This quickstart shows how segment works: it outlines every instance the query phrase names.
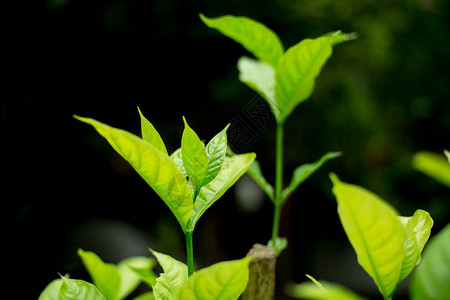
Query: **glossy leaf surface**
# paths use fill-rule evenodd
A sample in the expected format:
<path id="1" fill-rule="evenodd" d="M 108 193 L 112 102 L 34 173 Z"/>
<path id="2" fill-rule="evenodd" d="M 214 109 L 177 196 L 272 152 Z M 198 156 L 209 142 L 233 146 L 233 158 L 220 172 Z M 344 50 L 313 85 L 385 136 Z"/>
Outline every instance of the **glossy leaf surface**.
<path id="1" fill-rule="evenodd" d="M 449 299 L 450 291 L 450 223 L 445 228 L 440 231 L 437 235 L 432 238 L 430 242 L 425 248 L 422 260 L 413 275 L 410 287 L 410 295 L 412 300 L 445 300 Z"/>
<path id="2" fill-rule="evenodd" d="M 205 178 L 208 168 L 208 159 L 205 146 L 198 136 L 189 126 L 185 118 L 183 118 L 185 126 L 182 137 L 181 148 L 181 156 L 185 170 L 194 191 L 194 202 L 199 191 L 202 186 L 202 183 Z"/>
<path id="3" fill-rule="evenodd" d="M 450 188 L 450 165 L 445 158 L 440 155 L 434 153 L 423 151 L 418 153 L 414 155 L 412 162 L 413 167 L 418 170 L 440 182 Z"/>
<path id="4" fill-rule="evenodd" d="M 150 144 L 130 133 L 126 131 L 112 127 L 92 119 L 74 116 L 79 120 L 93 126 L 125 160 L 127 160 L 138 173 L 152 188 L 163 200 L 173 213 L 184 231 L 191 214 L 193 205 L 193 197 L 189 186 L 185 177 L 178 168 L 174 161 Z"/>
<path id="5" fill-rule="evenodd" d="M 140 114 L 141 125 L 141 129 L 142 139 L 147 142 L 149 143 L 156 148 L 156 149 L 165 154 L 168 155 L 168 153 L 164 143 L 161 137 L 157 131 L 151 123 L 144 117 L 139 108 L 138 107 L 139 116 Z"/>
<path id="6" fill-rule="evenodd" d="M 200 270 L 188 278 L 186 282 L 181 286 L 177 293 L 176 298 L 178 300 L 236 300 L 245 289 L 248 282 L 248 266 L 251 259 L 247 257 L 240 260 L 231 261 L 218 263 L 206 268 Z"/>
<path id="7" fill-rule="evenodd" d="M 275 99 L 275 68 L 270 65 L 266 63 L 249 57 L 244 56 L 238 59 L 237 67 L 239 71 L 239 80 L 254 90 L 264 98 L 268 102 L 272 112 L 277 120 L 280 118 L 280 113 L 279 108 L 277 103 Z"/>
<path id="8" fill-rule="evenodd" d="M 400 275 L 406 252 L 405 246 L 406 234 L 404 228 L 399 219 L 397 213 L 390 205 L 371 192 L 361 187 L 341 182 L 336 175 L 332 174 L 331 178 L 333 182 L 333 192 L 336 197 L 338 204 L 338 211 L 340 219 L 349 240 L 357 254 L 358 262 L 373 279 L 377 285 L 381 293 L 386 300 L 391 298 L 400 280 Z"/>
<path id="9" fill-rule="evenodd" d="M 412 271 L 416 265 L 420 262 L 421 258 L 421 254 L 424 247 L 430 236 L 432 225 L 433 227 L 433 220 L 430 216 L 428 212 L 421 210 L 417 210 L 412 217 L 399 217 L 405 229 L 406 234 L 406 238 L 405 245 L 406 253 L 405 258 L 403 262 L 400 276 L 400 280 L 402 280 L 408 276 Z"/>
<path id="10" fill-rule="evenodd" d="M 83 251 L 82 249 L 78 249 L 78 254 L 82 260 L 83 264 L 88 272 L 92 280 L 95 285 L 105 296 L 109 300 L 120 299 L 121 277 L 120 273 L 117 267 L 113 264 L 105 263 L 94 253 L 90 251 Z"/>
<path id="11" fill-rule="evenodd" d="M 153 288 L 153 294 L 156 300 L 171 300 L 175 299 L 176 292 L 183 284 L 187 280 L 188 276 L 188 271 L 187 266 L 183 263 L 176 260 L 170 256 L 165 254 L 150 250 L 156 258 L 163 269 L 164 273 L 163 273 L 157 278 L 155 286 Z"/>
<path id="12" fill-rule="evenodd" d="M 90 283 L 86 282 L 82 280 L 77 280 L 73 279 L 63 278 L 63 282 L 60 289 L 59 296 L 59 300 L 108 300 L 112 299 L 104 296 L 95 286 Z"/>
<path id="13" fill-rule="evenodd" d="M 202 183 L 202 186 L 206 185 L 212 181 L 219 173 L 220 171 L 226 156 L 227 144 L 227 137 L 226 132 L 229 126 L 228 124 L 225 128 L 210 140 L 206 147 L 206 151 L 208 160 L 208 166 L 206 174 L 204 179 Z"/>
<path id="14" fill-rule="evenodd" d="M 265 177 L 263 176 L 261 168 L 259 163 L 256 159 L 254 161 L 247 171 L 247 174 L 252 177 L 255 182 L 257 182 L 264 191 L 271 201 L 274 201 L 274 190 L 272 185 L 266 181 Z"/>
<path id="15" fill-rule="evenodd" d="M 214 203 L 244 174 L 253 162 L 256 156 L 254 153 L 249 153 L 245 154 L 241 154 L 230 157 L 226 157 L 221 169 L 216 178 L 207 185 L 202 188 L 198 196 L 194 205 L 188 228 L 192 231 L 201 215 Z"/>
<path id="16" fill-rule="evenodd" d="M 281 200 L 283 203 L 291 193 L 297 189 L 299 185 L 303 182 L 316 171 L 326 162 L 331 159 L 341 156 L 341 152 L 329 152 L 323 156 L 317 161 L 313 163 L 301 165 L 294 170 L 290 184 L 282 191 Z"/>
<path id="17" fill-rule="evenodd" d="M 260 60 L 276 67 L 284 51 L 284 49 L 277 35 L 270 29 L 263 24 L 246 17 L 239 17 L 228 15 L 216 18 L 208 18 L 201 14 L 200 17 L 203 22 L 209 27 L 217 30 L 226 36 L 232 39 L 240 44 Z"/>
<path id="18" fill-rule="evenodd" d="M 337 32 L 337 33 L 320 37 L 315 39 L 306 39 L 288 49 L 284 55 L 282 56 L 276 69 L 275 80 L 275 97 L 279 110 L 281 114 L 278 121 L 282 122 L 294 109 L 298 104 L 310 97 L 313 91 L 316 77 L 318 76 L 322 68 L 332 53 L 332 46 L 344 41 L 354 39 L 354 35 Z"/>

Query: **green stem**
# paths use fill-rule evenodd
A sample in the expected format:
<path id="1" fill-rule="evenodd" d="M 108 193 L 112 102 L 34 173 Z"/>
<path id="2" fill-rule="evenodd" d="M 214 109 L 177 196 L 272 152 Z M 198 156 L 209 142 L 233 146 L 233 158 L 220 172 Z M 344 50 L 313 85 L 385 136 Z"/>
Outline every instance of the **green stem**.
<path id="1" fill-rule="evenodd" d="M 188 274 L 190 277 L 193 273 L 194 275 L 194 268 L 193 249 L 193 231 L 187 231 L 185 232 L 186 242 L 187 258 L 188 270 Z"/>
<path id="2" fill-rule="evenodd" d="M 283 145 L 284 123 L 282 122 L 277 123 L 276 138 L 276 155 L 275 168 L 276 166 L 275 183 L 274 214 L 272 232 L 272 240 L 275 241 L 278 236 L 281 210 L 282 203 L 281 202 L 281 197 L 283 178 Z"/>

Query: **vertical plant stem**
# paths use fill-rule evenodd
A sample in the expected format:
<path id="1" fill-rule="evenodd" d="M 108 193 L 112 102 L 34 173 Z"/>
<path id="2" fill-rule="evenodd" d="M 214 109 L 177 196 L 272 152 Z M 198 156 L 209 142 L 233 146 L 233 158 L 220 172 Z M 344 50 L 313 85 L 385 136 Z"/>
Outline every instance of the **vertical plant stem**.
<path id="1" fill-rule="evenodd" d="M 277 123 L 276 138 L 276 157 L 275 166 L 276 170 L 275 179 L 275 189 L 274 208 L 274 212 L 272 232 L 272 239 L 274 243 L 278 236 L 281 210 L 282 203 L 281 202 L 281 195 L 283 179 L 283 144 L 284 126 L 284 122 Z"/>
<path id="2" fill-rule="evenodd" d="M 193 273 L 194 275 L 194 268 L 193 249 L 193 231 L 189 231 L 189 230 L 185 232 L 186 242 L 187 259 L 188 271 L 188 276 L 191 276 Z"/>

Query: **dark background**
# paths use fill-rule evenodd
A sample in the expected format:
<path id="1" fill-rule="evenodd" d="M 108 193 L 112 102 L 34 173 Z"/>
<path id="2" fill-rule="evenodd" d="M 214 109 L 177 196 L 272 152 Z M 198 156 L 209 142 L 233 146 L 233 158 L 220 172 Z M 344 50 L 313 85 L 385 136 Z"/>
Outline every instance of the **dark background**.
<path id="1" fill-rule="evenodd" d="M 286 49 L 303 39 L 339 29 L 360 34 L 357 40 L 337 46 L 318 79 L 313 96 L 296 109 L 287 121 L 285 139 L 285 184 L 289 183 L 292 170 L 300 164 L 314 161 L 328 151 L 342 151 L 345 155 L 328 163 L 298 189 L 284 206 L 280 235 L 288 237 L 290 245 L 278 261 L 278 299 L 284 299 L 283 286 L 288 282 L 306 282 L 305 272 L 319 279 L 338 282 L 368 297 L 380 299 L 376 286 L 359 266 L 339 221 L 328 175 L 330 171 L 336 172 L 342 180 L 363 186 L 375 192 L 395 206 L 402 215 L 411 215 L 418 207 L 429 211 L 435 221 L 433 235 L 450 221 L 449 189 L 411 168 L 411 156 L 418 151 L 425 150 L 440 153 L 450 146 L 450 41 L 449 0 L 378 1 L 330 0 L 237 1 L 121 0 L 51 0 L 6 11 L 7 19 L 5 42 L 5 99 L 0 106 L 2 162 L 2 203 L 6 204 L 4 258 L 11 267 L 10 275 L 19 299 L 35 299 L 50 281 L 67 272 L 74 278 L 89 279 L 76 255 L 77 248 L 95 251 L 107 262 L 116 262 L 130 255 L 148 255 L 148 246 L 184 261 L 184 238 L 177 222 L 163 202 L 92 128 L 73 119 L 73 114 L 94 118 L 105 123 L 139 134 L 138 106 L 161 134 L 170 153 L 180 146 L 183 115 L 202 139 L 209 140 L 229 122 L 233 123 L 261 102 L 252 90 L 239 82 L 236 61 L 241 55 L 250 55 L 239 45 L 204 25 L 197 16 L 201 12 L 210 18 L 228 14 L 248 16 L 266 24 L 278 34 Z M 195 258 L 199 268 L 221 261 L 243 257 L 254 242 L 265 243 L 270 239 L 273 206 L 246 177 L 206 212 L 198 224 L 194 237 Z M 262 127 L 251 131 L 249 142 L 239 149 L 256 152 L 266 177 L 273 183 L 274 165 L 274 121 L 268 117 Z M 406 283 L 399 288 L 396 299 L 407 299 Z"/>

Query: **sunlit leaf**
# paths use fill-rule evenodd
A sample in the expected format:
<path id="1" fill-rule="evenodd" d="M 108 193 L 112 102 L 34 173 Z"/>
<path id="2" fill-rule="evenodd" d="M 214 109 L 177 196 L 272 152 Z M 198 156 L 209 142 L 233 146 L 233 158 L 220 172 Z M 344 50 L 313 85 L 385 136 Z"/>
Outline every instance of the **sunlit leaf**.
<path id="1" fill-rule="evenodd" d="M 61 286 L 63 283 L 63 279 L 56 279 L 49 283 L 39 296 L 38 300 L 59 300 L 59 293 Z"/>
<path id="2" fill-rule="evenodd" d="M 422 260 L 413 274 L 410 286 L 410 295 L 412 300 L 448 300 L 450 293 L 450 223 L 445 228 L 440 231 L 437 235 L 433 237 L 425 248 Z"/>
<path id="3" fill-rule="evenodd" d="M 292 178 L 290 184 L 282 191 L 281 200 L 283 203 L 287 199 L 292 192 L 296 190 L 299 185 L 303 182 L 317 170 L 326 162 L 331 159 L 341 156 L 341 152 L 329 152 L 323 156 L 317 161 L 313 163 L 301 165 L 294 170 Z"/>
<path id="4" fill-rule="evenodd" d="M 159 151 L 155 147 L 132 134 L 126 131 L 112 127 L 92 119 L 74 116 L 79 120 L 93 126 L 125 160 L 127 160 L 138 173 L 152 188 L 163 200 L 173 213 L 184 231 L 191 214 L 193 205 L 193 199 L 191 191 L 186 179 L 172 159 Z"/>
<path id="5" fill-rule="evenodd" d="M 202 186 L 206 185 L 212 181 L 219 173 L 220 171 L 226 156 L 227 144 L 227 137 L 226 132 L 229 126 L 228 124 L 225 128 L 210 140 L 206 147 L 206 151 L 208 159 L 208 165 L 207 172 L 203 181 Z"/>
<path id="6" fill-rule="evenodd" d="M 135 300 L 155 300 L 155 297 L 153 296 L 153 292 L 149 292 L 142 294 L 132 299 Z"/>
<path id="7" fill-rule="evenodd" d="M 404 246 L 406 238 L 406 233 L 398 217 L 398 213 L 387 203 L 371 192 L 361 187 L 341 182 L 334 173 L 330 176 L 333 182 L 333 192 L 337 199 L 339 217 L 349 240 L 357 254 L 358 262 L 373 279 L 377 285 L 381 293 L 385 299 L 390 299 L 398 285 L 403 262 L 406 254 L 406 250 Z"/>
<path id="8" fill-rule="evenodd" d="M 405 243 L 406 253 L 405 258 L 403 262 L 401 271 L 400 280 L 402 280 L 408 276 L 412 271 L 416 265 L 420 262 L 421 258 L 421 254 L 424 247 L 430 235 L 433 224 L 433 220 L 430 216 L 428 212 L 421 210 L 417 210 L 412 217 L 399 217 L 405 229 L 407 235 Z"/>
<path id="9" fill-rule="evenodd" d="M 117 266 L 121 279 L 121 284 L 120 288 L 119 299 L 123 299 L 134 291 L 143 280 L 151 285 L 156 284 L 156 275 L 152 271 L 152 269 L 155 265 L 155 260 L 151 258 L 138 256 L 140 257 L 130 257 L 126 258 L 118 263 Z"/>
<path id="10" fill-rule="evenodd" d="M 251 258 L 247 257 L 240 260 L 221 262 L 198 271 L 188 278 L 188 279 L 180 288 L 177 293 L 176 298 L 178 300 L 231 300 L 238 299 L 239 295 L 244 291 L 248 282 L 248 266 Z"/>
<path id="11" fill-rule="evenodd" d="M 290 114 L 298 104 L 310 97 L 313 91 L 316 77 L 318 76 L 322 68 L 332 53 L 332 46 L 344 41 L 353 39 L 355 35 L 349 34 L 338 33 L 324 36 L 314 39 L 305 39 L 288 49 L 284 55 L 282 56 L 276 69 L 275 78 L 275 98 L 281 113 L 279 121 L 283 121 Z"/>
<path id="12" fill-rule="evenodd" d="M 300 284 L 290 284 L 284 289 L 289 296 L 303 299 L 318 300 L 366 300 L 352 291 L 338 284 L 325 281 L 319 281 L 315 280 L 312 276 L 306 275 L 314 282 L 304 282 Z"/>
<path id="13" fill-rule="evenodd" d="M 277 120 L 280 118 L 280 113 L 279 108 L 276 102 L 274 93 L 275 85 L 275 68 L 270 65 L 266 63 L 249 57 L 244 56 L 238 59 L 237 67 L 239 71 L 239 80 L 247 85 L 258 93 L 268 102 L 272 112 Z"/>
<path id="14" fill-rule="evenodd" d="M 234 157 L 226 157 L 221 169 L 216 178 L 207 185 L 202 188 L 198 196 L 194 205 L 190 221 L 189 222 L 188 229 L 193 230 L 198 220 L 204 212 L 224 194 L 247 170 L 253 162 L 256 156 L 254 153 L 248 153 L 232 156 Z"/>
<path id="15" fill-rule="evenodd" d="M 167 155 L 168 155 L 167 150 L 163 141 L 159 134 L 151 123 L 144 117 L 139 108 L 138 107 L 139 116 L 140 114 L 141 126 L 141 130 L 142 138 L 145 142 L 146 141 L 152 145 L 158 150 Z"/>
<path id="16" fill-rule="evenodd" d="M 449 163 L 450 163 L 450 152 L 448 150 L 444 150 L 444 154 L 445 154 L 447 158 Z"/>
<path id="17" fill-rule="evenodd" d="M 176 292 L 183 284 L 187 280 L 188 276 L 188 270 L 187 266 L 183 263 L 176 260 L 170 256 L 150 249 L 152 253 L 156 258 L 163 269 L 164 273 L 163 273 L 157 278 L 155 286 L 153 288 L 153 293 L 156 300 L 171 300 L 175 299 Z"/>
<path id="18" fill-rule="evenodd" d="M 450 164 L 440 155 L 429 152 L 423 151 L 416 153 L 413 157 L 412 164 L 415 169 L 422 172 L 427 175 L 440 182 L 450 188 Z"/>
<path id="19" fill-rule="evenodd" d="M 246 17 L 237 17 L 229 15 L 223 16 L 216 18 L 208 18 L 202 14 L 200 14 L 201 20 L 208 26 L 217 30 L 226 36 L 232 39 L 240 44 L 250 52 L 258 59 L 276 67 L 284 51 L 283 45 L 276 34 L 273 31 L 263 24 Z"/>
<path id="20" fill-rule="evenodd" d="M 90 283 L 81 280 L 70 279 L 62 277 L 63 282 L 60 289 L 59 296 L 59 300 L 110 300 L 115 298 L 109 298 L 104 296 L 95 286 Z"/>
<path id="21" fill-rule="evenodd" d="M 184 176 L 187 177 L 187 174 L 185 169 L 183 163 L 181 156 L 182 156 L 181 148 L 179 148 L 173 152 L 170 156 L 170 157 L 172 160 L 177 166 Z"/>
<path id="22" fill-rule="evenodd" d="M 202 186 L 202 183 L 205 178 L 208 168 L 208 159 L 205 146 L 198 136 L 189 126 L 185 118 L 183 117 L 185 128 L 183 132 L 181 146 L 181 156 L 186 173 L 192 186 L 194 190 L 194 194 L 193 198 L 194 202 Z"/>
<path id="23" fill-rule="evenodd" d="M 273 200 L 274 202 L 274 191 L 272 185 L 266 181 L 265 177 L 263 176 L 261 168 L 259 163 L 256 159 L 254 161 L 247 171 L 247 174 L 255 180 L 260 186 L 272 202 Z"/>

